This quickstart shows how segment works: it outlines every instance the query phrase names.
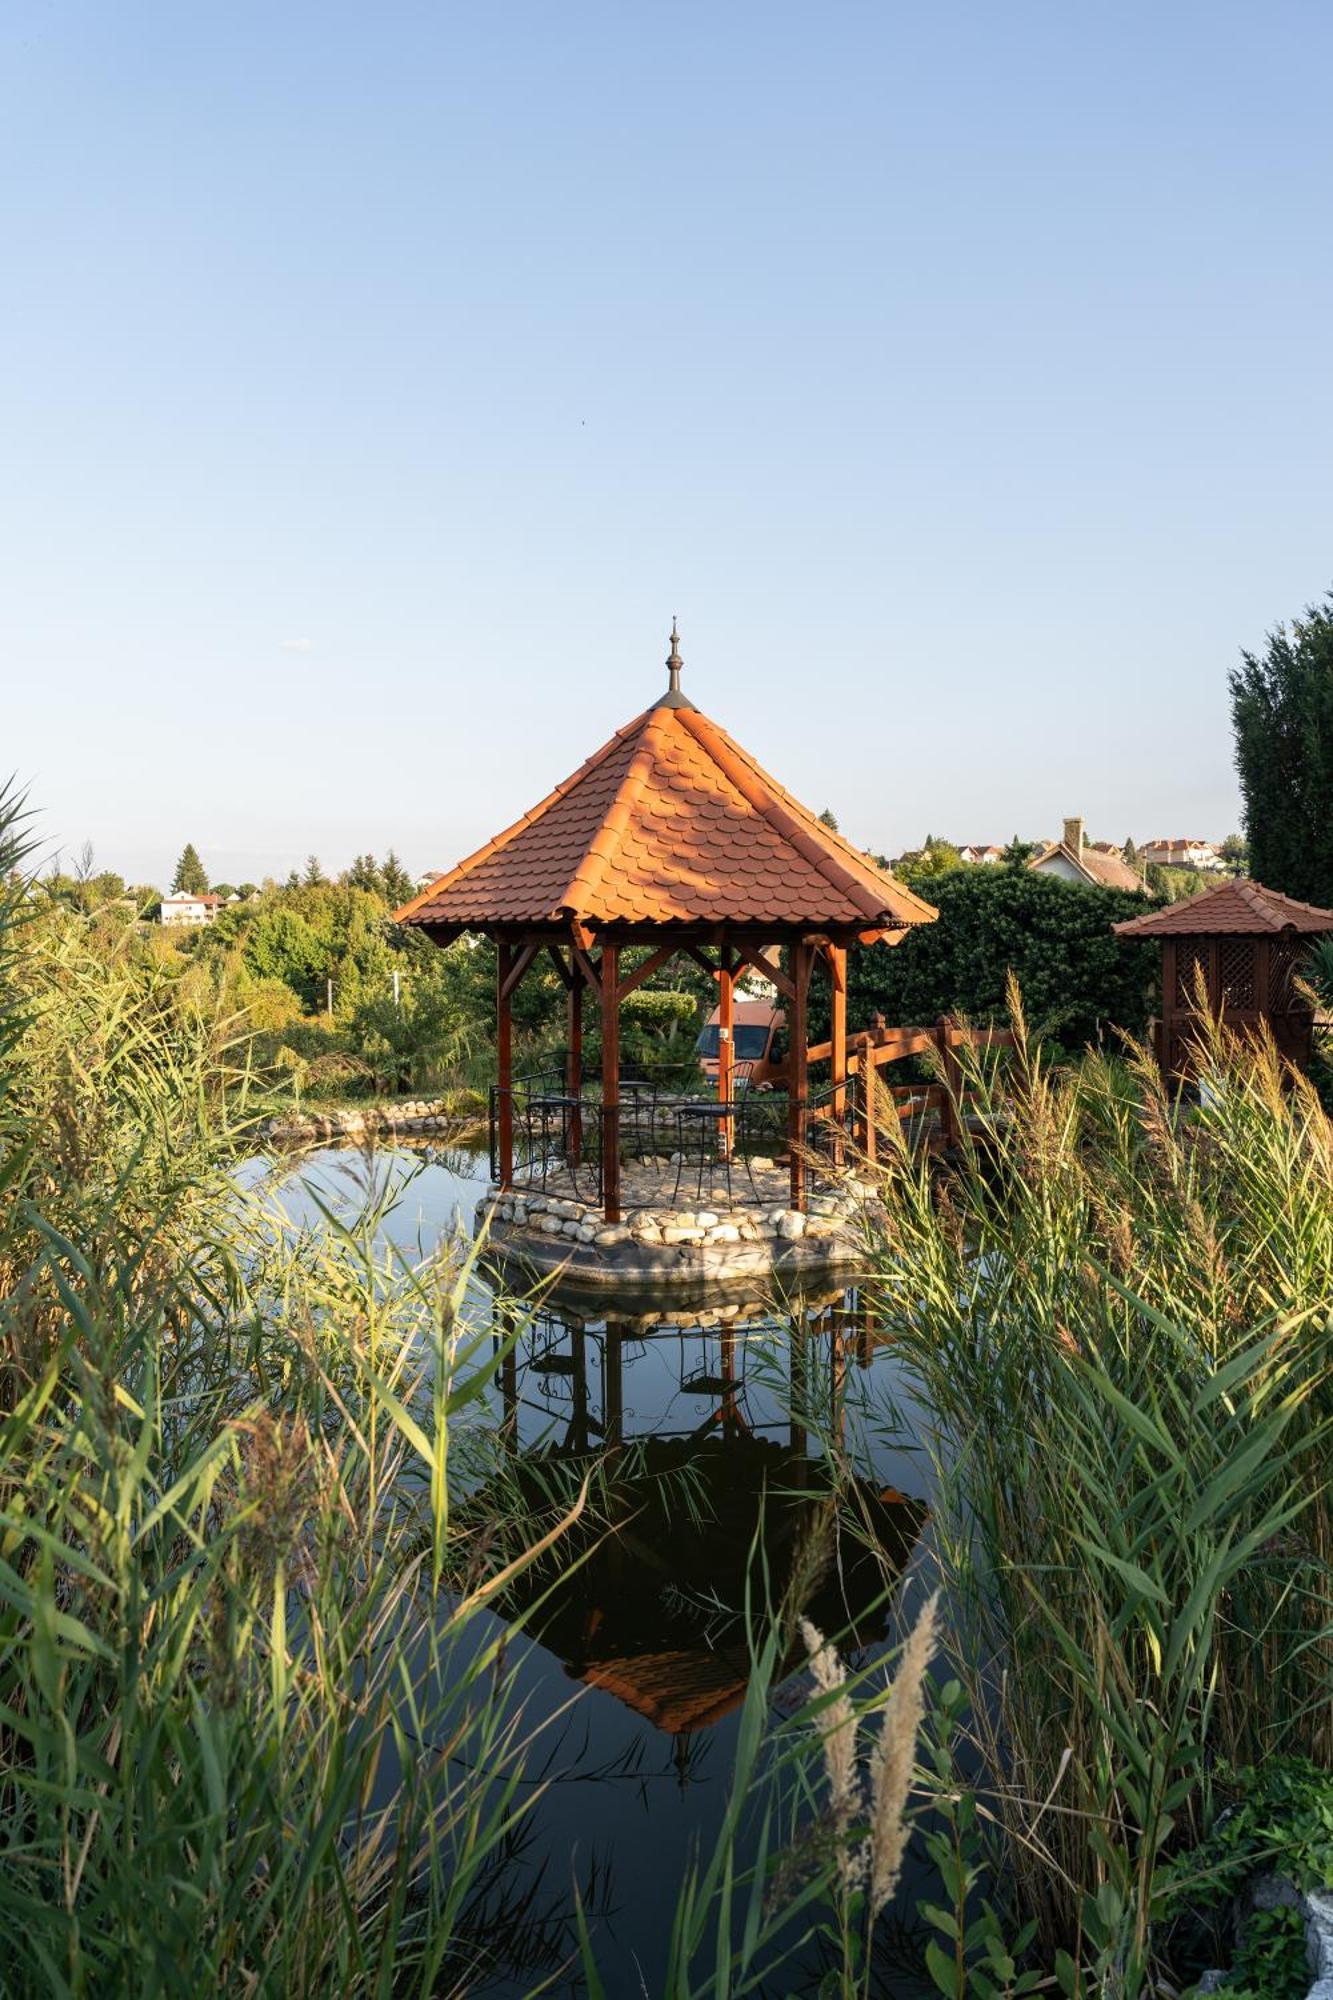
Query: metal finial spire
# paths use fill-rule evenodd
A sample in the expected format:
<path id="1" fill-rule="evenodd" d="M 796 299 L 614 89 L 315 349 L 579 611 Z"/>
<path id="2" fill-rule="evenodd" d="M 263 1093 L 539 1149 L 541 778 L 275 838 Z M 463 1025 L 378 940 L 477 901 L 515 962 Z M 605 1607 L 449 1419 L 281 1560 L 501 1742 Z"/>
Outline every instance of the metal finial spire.
<path id="1" fill-rule="evenodd" d="M 680 694 L 680 674 L 683 663 L 678 648 L 679 638 L 676 619 L 674 613 L 671 635 L 671 649 L 667 662 L 669 673 L 669 694 Z"/>

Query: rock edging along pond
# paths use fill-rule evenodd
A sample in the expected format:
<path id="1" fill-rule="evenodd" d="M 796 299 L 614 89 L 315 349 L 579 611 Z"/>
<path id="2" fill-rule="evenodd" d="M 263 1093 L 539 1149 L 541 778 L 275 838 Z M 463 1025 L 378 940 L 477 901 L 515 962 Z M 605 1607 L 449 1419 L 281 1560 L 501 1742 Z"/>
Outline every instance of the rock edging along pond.
<path id="1" fill-rule="evenodd" d="M 621 1223 L 608 1224 L 600 1208 L 575 1198 L 495 1185 L 477 1203 L 475 1225 L 495 1257 L 543 1274 L 560 1271 L 566 1278 L 600 1288 L 633 1289 L 707 1281 L 716 1284 L 774 1276 L 788 1278 L 845 1269 L 864 1262 L 866 1213 L 874 1206 L 874 1190 L 850 1178 L 836 1189 L 813 1196 L 808 1214 L 778 1204 L 675 1207 L 669 1203 L 633 1209 Z"/>
<path id="2" fill-rule="evenodd" d="M 268 1120 L 259 1133 L 264 1141 L 284 1145 L 306 1145 L 325 1141 L 360 1140 L 375 1134 L 447 1133 L 456 1138 L 467 1122 L 442 1100 L 413 1100 L 401 1103 L 340 1109 L 318 1114 L 301 1114 L 286 1118 L 276 1117 Z"/>

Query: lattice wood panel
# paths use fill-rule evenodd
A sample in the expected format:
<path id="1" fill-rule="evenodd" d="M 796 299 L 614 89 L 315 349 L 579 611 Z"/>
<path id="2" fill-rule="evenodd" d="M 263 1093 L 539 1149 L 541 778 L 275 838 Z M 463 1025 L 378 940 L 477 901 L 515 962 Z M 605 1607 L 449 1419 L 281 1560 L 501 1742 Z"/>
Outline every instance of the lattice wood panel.
<path id="1" fill-rule="evenodd" d="M 1274 940 L 1270 946 L 1270 1007 L 1272 1011 L 1282 1011 L 1300 1005 L 1300 999 L 1294 988 L 1294 977 L 1303 970 L 1310 951 L 1310 940 L 1302 938 L 1281 938 Z"/>
<path id="2" fill-rule="evenodd" d="M 1207 979 L 1209 952 L 1207 944 L 1190 944 L 1182 940 L 1176 944 L 1175 1006 L 1186 1010 L 1194 1005 L 1200 973 Z"/>
<path id="3" fill-rule="evenodd" d="M 1226 937 L 1219 945 L 1219 976 L 1223 1008 L 1236 1011 L 1253 1011 L 1255 1004 L 1256 987 L 1254 940 L 1242 937 Z"/>

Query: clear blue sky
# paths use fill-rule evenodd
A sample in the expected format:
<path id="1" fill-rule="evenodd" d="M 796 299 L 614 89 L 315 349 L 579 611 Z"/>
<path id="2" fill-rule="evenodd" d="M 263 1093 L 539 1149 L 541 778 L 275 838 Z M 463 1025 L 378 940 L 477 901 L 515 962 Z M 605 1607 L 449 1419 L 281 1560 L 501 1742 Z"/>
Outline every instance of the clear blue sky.
<path id="1" fill-rule="evenodd" d="M 851 836 L 892 852 L 932 831 L 975 840 L 1046 831 L 1081 810 L 1095 836 L 1225 834 L 1238 821 L 1224 680 L 1237 652 L 1333 583 L 1332 15 L 1325 5 L 698 5 L 336 4 L 9 0 L 0 17 L 1 320 L 0 629 L 7 765 L 29 782 L 51 845 L 94 843 L 100 863 L 158 881 L 190 838 L 218 879 L 396 845 L 411 867 L 446 866 L 529 805 L 659 688 L 671 612 L 679 612 L 688 691 L 815 808 L 831 803 Z"/>

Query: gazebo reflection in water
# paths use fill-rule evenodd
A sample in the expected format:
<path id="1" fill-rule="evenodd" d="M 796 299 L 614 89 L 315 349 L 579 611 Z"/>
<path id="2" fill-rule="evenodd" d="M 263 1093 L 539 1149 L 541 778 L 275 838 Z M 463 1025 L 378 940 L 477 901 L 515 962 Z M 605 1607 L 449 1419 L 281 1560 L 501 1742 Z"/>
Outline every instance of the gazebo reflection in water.
<path id="1" fill-rule="evenodd" d="M 537 1511 L 551 1507 L 552 1467 L 602 1469 L 596 1518 L 515 1583 L 507 1609 L 528 1614 L 530 1630 L 573 1677 L 606 1692 L 674 1739 L 677 1767 L 684 1779 L 693 1734 L 718 1722 L 743 1702 L 751 1666 L 744 1606 L 781 1605 L 791 1629 L 800 1613 L 853 1646 L 883 1637 L 886 1590 L 907 1561 L 925 1520 L 925 1506 L 849 1463 L 849 1389 L 870 1370 L 874 1352 L 873 1317 L 855 1291 L 797 1304 L 785 1314 L 733 1305 L 646 1326 L 643 1319 L 586 1320 L 566 1312 L 525 1315 L 503 1302 L 494 1306 L 512 1474 Z M 862 1526 L 858 1536 L 840 1535 L 834 1477 Z"/>

